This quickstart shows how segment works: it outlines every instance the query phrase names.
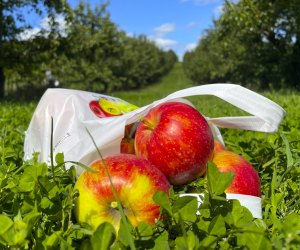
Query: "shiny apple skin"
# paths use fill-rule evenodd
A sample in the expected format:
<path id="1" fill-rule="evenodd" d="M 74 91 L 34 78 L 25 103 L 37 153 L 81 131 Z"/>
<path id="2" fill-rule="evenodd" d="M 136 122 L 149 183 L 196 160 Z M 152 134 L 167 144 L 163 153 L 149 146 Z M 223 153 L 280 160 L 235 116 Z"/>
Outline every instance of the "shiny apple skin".
<path id="1" fill-rule="evenodd" d="M 233 152 L 226 150 L 222 150 L 224 151 L 219 151 L 215 152 L 212 161 L 218 168 L 222 172 L 234 172 L 235 174 L 233 181 L 225 191 L 225 193 L 229 193 L 242 194 L 260 197 L 261 195 L 260 185 L 260 181 L 259 176 L 255 168 L 245 159 L 241 156 Z"/>
<path id="2" fill-rule="evenodd" d="M 219 140 L 215 139 L 214 142 L 214 151 L 221 151 L 226 150 L 226 148 Z"/>
<path id="3" fill-rule="evenodd" d="M 158 191 L 169 193 L 170 185 L 165 176 L 154 166 L 148 161 L 134 155 L 124 154 L 116 154 L 118 155 L 107 156 L 104 160 L 111 177 L 112 181 L 122 205 L 124 212 L 133 226 L 137 226 L 138 223 L 144 221 L 152 225 L 160 214 L 160 208 L 152 199 L 153 195 Z M 96 173 L 85 171 L 81 174 L 76 182 L 75 187 L 79 192 L 79 196 L 75 202 L 75 216 L 79 223 L 86 223 L 91 226 L 94 230 L 103 222 L 109 222 L 114 225 L 115 229 L 118 231 L 121 219 L 119 210 L 116 206 L 116 201 L 103 163 L 100 159 L 89 165 Z"/>
<path id="4" fill-rule="evenodd" d="M 211 158 L 213 151 L 213 136 L 206 120 L 198 110 L 186 104 L 178 102 L 167 102 L 156 107 L 149 111 L 137 128 L 135 138 L 135 151 L 137 155 L 147 159 L 161 170 L 166 176 L 172 185 L 181 185 L 186 184 L 201 176 L 205 173 L 208 160 Z"/>

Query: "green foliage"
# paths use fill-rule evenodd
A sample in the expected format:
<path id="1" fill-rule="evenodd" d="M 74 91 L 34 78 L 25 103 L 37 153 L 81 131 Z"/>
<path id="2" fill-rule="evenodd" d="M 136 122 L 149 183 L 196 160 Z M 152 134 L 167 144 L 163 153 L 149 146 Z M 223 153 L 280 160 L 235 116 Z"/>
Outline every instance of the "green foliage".
<path id="1" fill-rule="evenodd" d="M 111 20 L 105 4 L 92 10 L 89 6 L 81 3 L 73 12 L 66 37 L 60 40 L 58 60 L 53 61 L 49 66 L 64 87 L 81 88 L 96 92 L 108 93 L 114 90 L 140 88 L 153 82 L 169 71 L 177 60 L 174 52 L 170 51 L 166 52 L 160 49 L 152 42 L 144 36 L 134 37 L 129 37 L 114 24 Z"/>
<path id="2" fill-rule="evenodd" d="M 117 25 L 110 20 L 110 16 L 106 9 L 108 2 L 93 8 L 81 1 L 75 9 L 67 9 L 63 15 L 67 23 L 67 27 L 63 32 L 55 26 L 55 18 L 51 24 L 51 33 L 46 36 L 42 31 L 38 36 L 26 41 L 15 39 L 6 44 L 10 49 L 4 50 L 6 58 L 14 58 L 15 64 L 8 65 L 8 61 L 3 61 L 6 79 L 6 90 L 11 98 L 14 93 L 18 97 L 32 97 L 32 89 L 35 89 L 36 99 L 40 97 L 47 87 L 54 87 L 54 81 L 59 81 L 60 87 L 87 90 L 95 92 L 108 93 L 117 90 L 137 89 L 153 83 L 169 71 L 177 60 L 177 57 L 173 51 L 165 51 L 159 48 L 151 41 L 144 36 L 130 37 L 123 31 L 118 29 Z M 46 76 L 45 71 L 52 72 L 51 76 Z"/>
<path id="3" fill-rule="evenodd" d="M 56 25 L 54 21 L 56 13 L 68 13 L 68 6 L 64 0 L 50 0 L 46 1 L 30 0 L 11 0 L 9 1 L 1 1 L 0 4 L 0 78 L 0 100 L 5 96 L 5 84 L 7 76 L 7 71 L 14 70 L 18 76 L 26 71 L 28 77 L 28 75 L 33 72 L 32 78 L 33 80 L 36 66 L 33 62 L 35 62 L 37 56 L 33 53 L 28 54 L 28 50 L 33 51 L 37 49 L 36 42 L 33 43 L 20 41 L 20 36 L 25 29 L 32 28 L 26 23 L 24 11 L 30 12 L 34 12 L 39 15 L 47 14 L 52 25 L 52 29 L 55 29 Z M 43 42 L 39 44 L 41 48 L 45 43 Z M 33 63 L 29 67 L 29 62 Z M 30 69 L 29 73 L 26 69 Z"/>
<path id="4" fill-rule="evenodd" d="M 300 6 L 298 0 L 284 1 L 276 1 L 242 0 L 240 1 L 225 1 L 222 14 L 218 19 L 214 20 L 214 26 L 207 30 L 205 34 L 194 51 L 186 53 L 184 57 L 184 65 L 187 75 L 195 82 L 199 84 L 222 81 L 240 83 L 249 87 L 259 89 L 299 88 L 300 46 L 299 26 L 300 22 L 300 18 L 299 14 Z"/>
<path id="5" fill-rule="evenodd" d="M 140 223 L 137 228 L 129 228 L 136 249 L 281 249 L 298 249 L 300 242 L 300 195 L 300 166 L 300 116 L 298 108 L 299 93 L 293 92 L 286 93 L 264 92 L 263 94 L 283 106 L 287 114 L 280 127 L 278 132 L 270 134 L 232 129 L 222 129 L 222 134 L 228 149 L 244 156 L 258 170 L 261 182 L 263 219 L 254 219 L 251 213 L 236 200 L 226 201 L 224 191 L 232 179 L 232 173 L 220 173 L 213 164 L 209 164 L 207 178 L 200 178 L 185 186 L 173 187 L 169 197 L 164 193 L 156 193 L 152 199 L 161 206 L 161 217 L 153 227 L 145 223 Z M 126 234 L 126 228 L 122 222 L 119 232 L 115 232 L 111 224 L 105 223 L 99 226 L 94 233 L 87 225 L 78 225 L 72 213 L 74 201 L 78 194 L 73 189 L 76 177 L 73 165 L 68 171 L 65 167 L 63 154 L 56 155 L 57 165 L 52 167 L 38 161 L 36 155 L 29 161 L 22 161 L 24 133 L 36 104 L 7 103 L 2 102 L 0 108 L 0 249 L 130 249 L 130 242 Z M 143 105 L 185 86 L 172 80 L 177 79 L 186 82 L 178 63 L 175 68 L 164 81 L 138 92 L 119 92 L 115 94 L 135 104 L 140 96 L 154 95 L 138 103 Z M 241 114 L 231 106 L 211 97 L 205 96 L 191 99 L 200 111 L 211 117 Z M 182 193 L 202 193 L 202 204 L 198 207 L 197 198 L 190 196 L 180 197 Z M 157 98 L 154 93 L 161 93 Z"/>

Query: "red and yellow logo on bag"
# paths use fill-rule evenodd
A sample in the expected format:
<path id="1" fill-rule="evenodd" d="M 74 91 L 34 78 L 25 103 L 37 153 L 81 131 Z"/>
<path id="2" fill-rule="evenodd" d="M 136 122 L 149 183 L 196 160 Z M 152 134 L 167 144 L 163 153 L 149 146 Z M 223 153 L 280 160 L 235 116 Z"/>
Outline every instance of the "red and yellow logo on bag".
<path id="1" fill-rule="evenodd" d="M 99 100 L 94 100 L 89 103 L 90 108 L 97 117 L 102 118 L 114 116 L 118 116 L 129 112 L 134 110 L 138 108 L 138 107 L 134 105 L 127 102 L 121 101 L 123 100 L 118 100 L 101 97 Z"/>

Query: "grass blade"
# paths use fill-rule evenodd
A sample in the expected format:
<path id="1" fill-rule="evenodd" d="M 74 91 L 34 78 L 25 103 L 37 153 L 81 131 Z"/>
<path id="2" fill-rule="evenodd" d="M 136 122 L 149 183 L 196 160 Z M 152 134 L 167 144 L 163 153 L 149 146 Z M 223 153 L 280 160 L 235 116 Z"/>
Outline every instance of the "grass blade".
<path id="1" fill-rule="evenodd" d="M 105 170 L 109 179 L 110 184 L 115 198 L 117 202 L 119 212 L 120 212 L 122 222 L 124 223 L 127 237 L 128 237 L 130 249 L 134 250 L 136 249 L 135 247 L 133 238 L 130 232 L 130 227 L 128 224 L 128 222 L 123 209 L 122 206 L 122 205 L 118 196 L 116 190 L 114 186 L 108 169 L 106 165 L 102 155 L 93 137 L 87 128 L 86 129 L 86 130 L 90 137 L 98 153 L 105 168 Z"/>

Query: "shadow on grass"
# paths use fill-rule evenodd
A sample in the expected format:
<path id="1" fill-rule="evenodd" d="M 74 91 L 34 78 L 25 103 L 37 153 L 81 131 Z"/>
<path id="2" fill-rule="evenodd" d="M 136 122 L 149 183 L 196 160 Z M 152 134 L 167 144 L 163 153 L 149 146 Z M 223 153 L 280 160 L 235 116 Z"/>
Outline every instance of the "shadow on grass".
<path id="1" fill-rule="evenodd" d="M 5 101 L 21 102 L 25 102 L 38 101 L 47 89 L 47 87 L 43 86 L 44 87 L 38 86 L 27 86 L 25 87 L 21 87 L 14 91 L 12 91 L 6 94 L 5 99 Z"/>

